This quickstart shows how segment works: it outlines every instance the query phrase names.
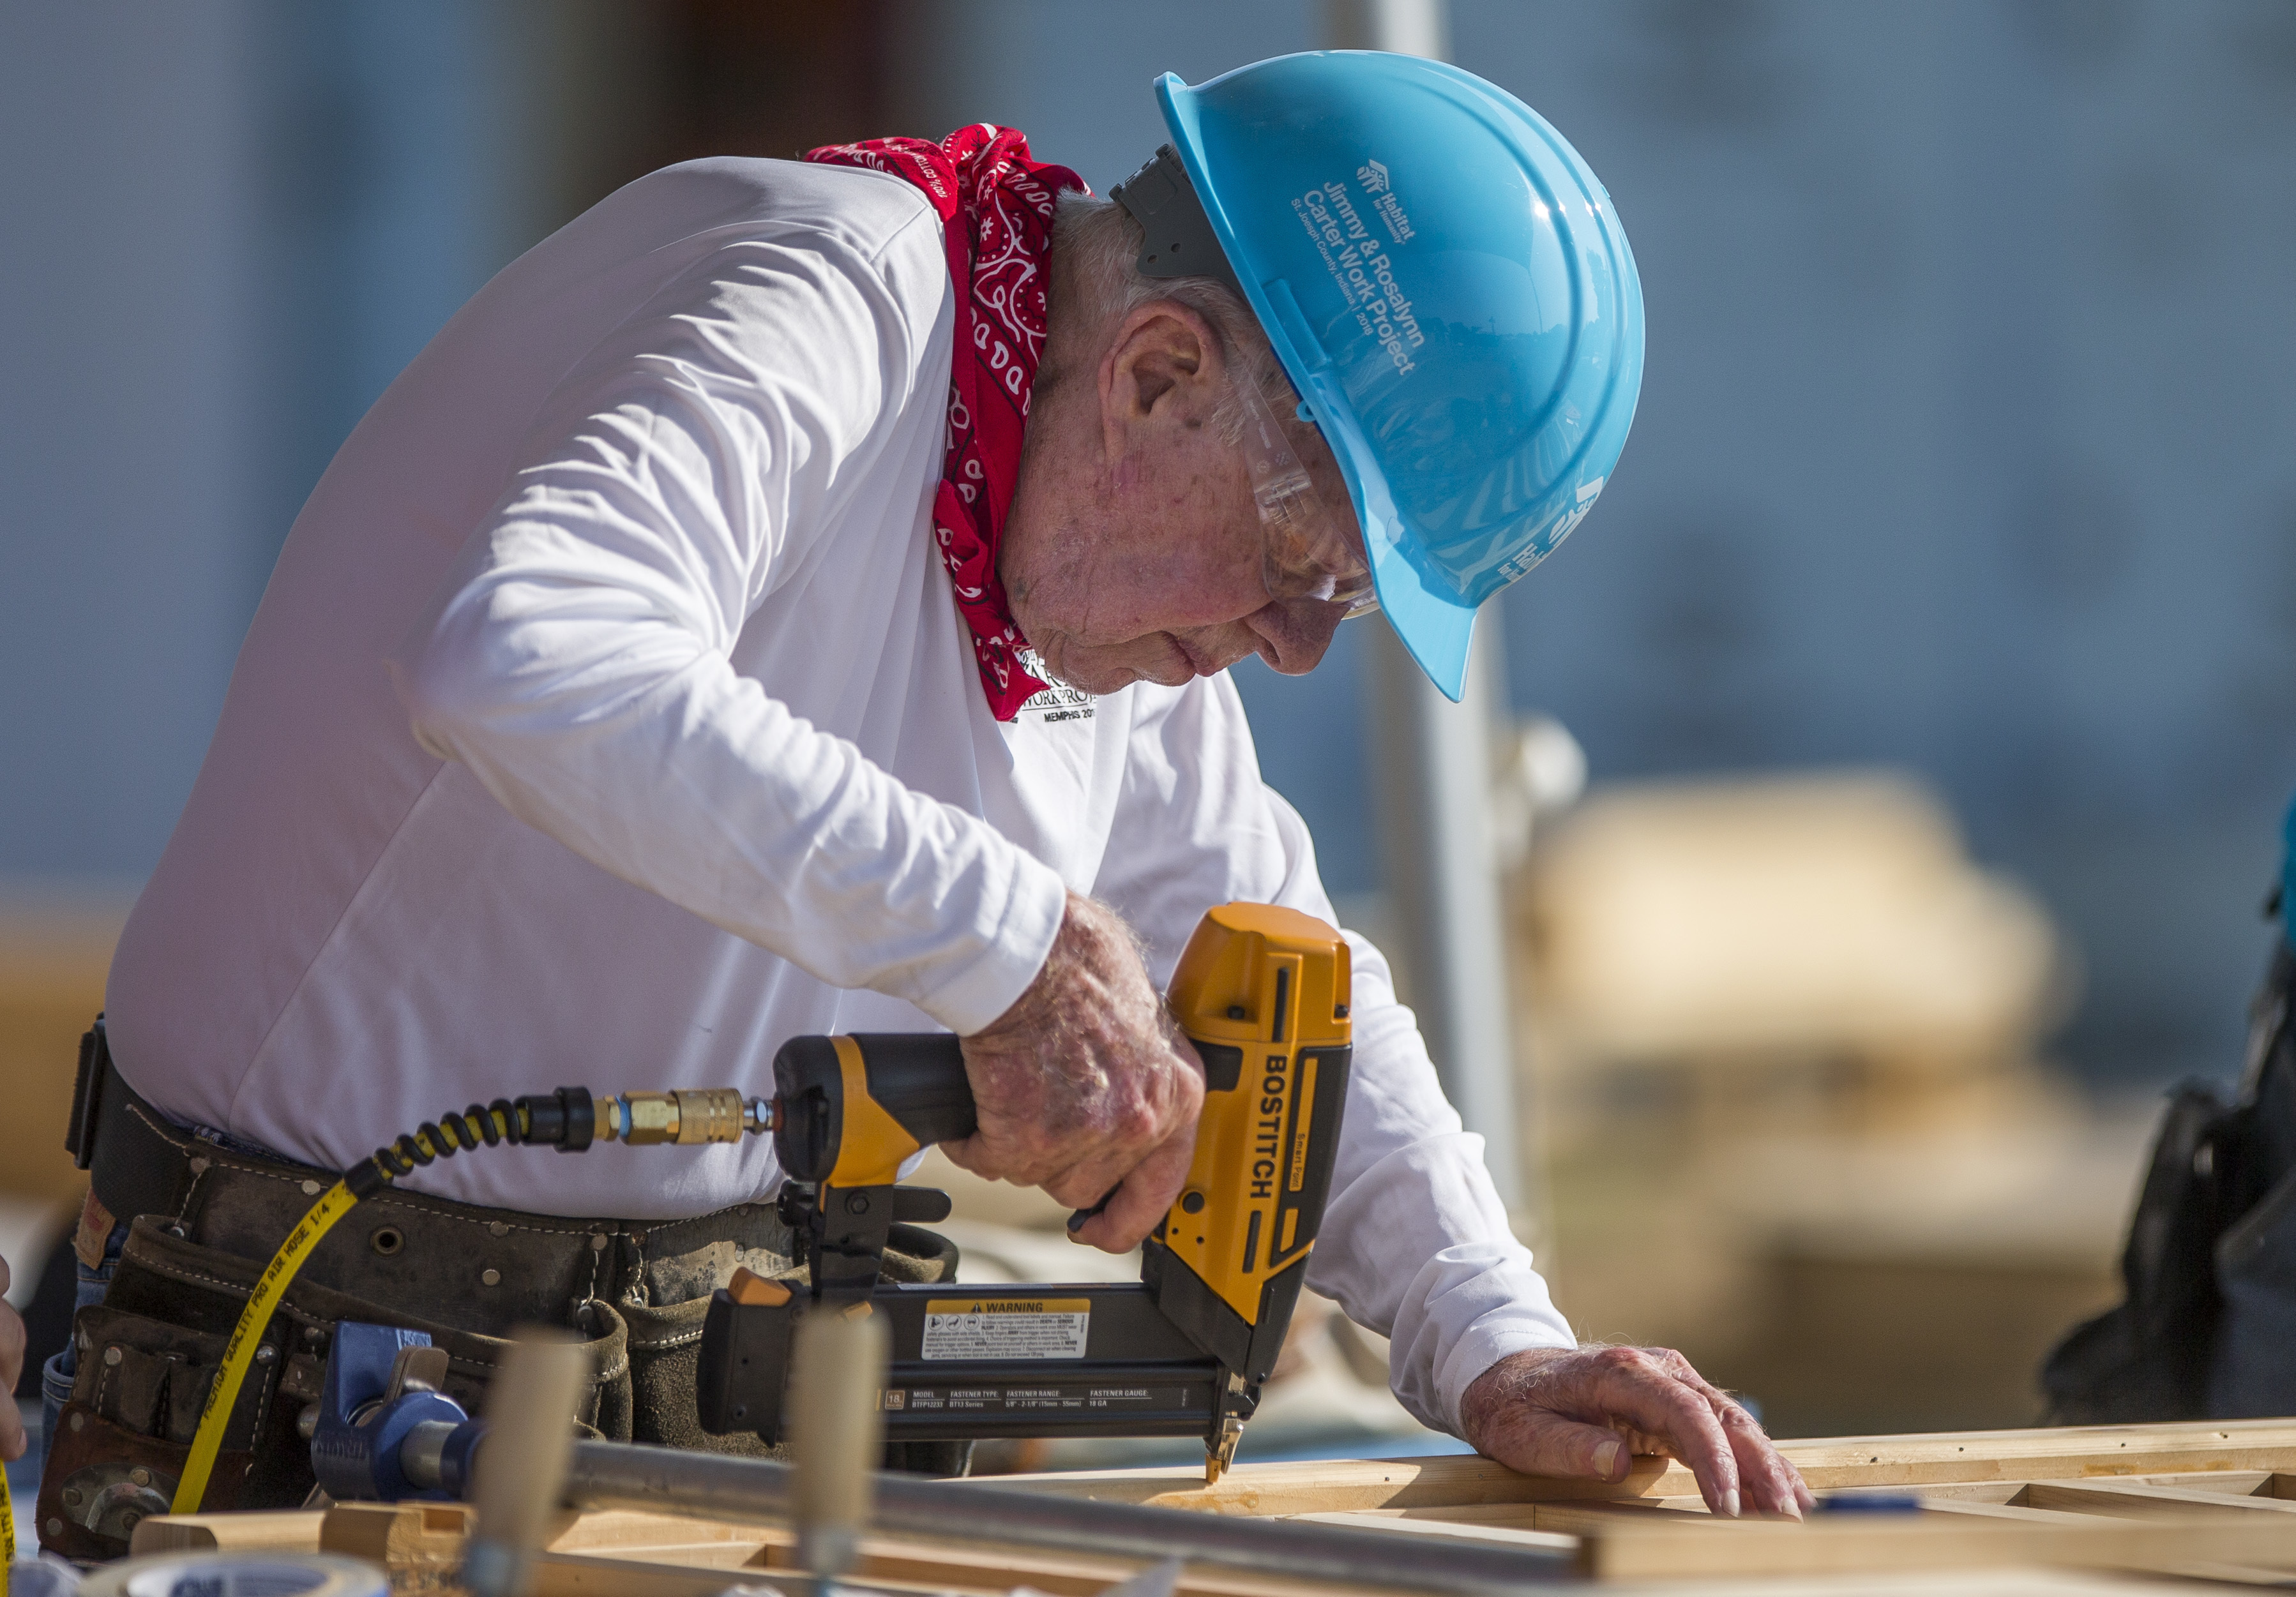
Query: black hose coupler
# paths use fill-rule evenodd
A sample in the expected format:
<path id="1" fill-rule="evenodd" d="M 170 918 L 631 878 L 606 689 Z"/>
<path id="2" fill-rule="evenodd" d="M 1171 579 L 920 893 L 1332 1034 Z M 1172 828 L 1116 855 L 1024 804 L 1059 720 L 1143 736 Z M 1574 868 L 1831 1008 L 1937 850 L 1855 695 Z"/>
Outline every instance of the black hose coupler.
<path id="1" fill-rule="evenodd" d="M 531 1094 L 519 1100 L 519 1108 L 528 1121 L 526 1142 L 555 1146 L 562 1152 L 585 1151 L 594 1141 L 595 1112 L 592 1093 L 583 1086 L 564 1086 L 551 1094 Z"/>

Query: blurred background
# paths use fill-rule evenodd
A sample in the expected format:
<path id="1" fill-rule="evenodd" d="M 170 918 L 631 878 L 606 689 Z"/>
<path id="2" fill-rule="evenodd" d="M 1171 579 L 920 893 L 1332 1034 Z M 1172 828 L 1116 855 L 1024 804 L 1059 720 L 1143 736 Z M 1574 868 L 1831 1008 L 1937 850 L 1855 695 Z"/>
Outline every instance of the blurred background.
<path id="1" fill-rule="evenodd" d="M 2259 917 L 2296 766 L 2296 8 L 2281 0 L 1452 0 L 1449 54 L 1544 111 L 1604 177 L 1635 246 L 1647 299 L 1650 359 L 1636 433 L 1591 524 L 1503 602 L 1494 795 L 1532 1230 L 1581 1334 L 1677 1344 L 1789 1435 L 2032 1423 L 2035 1362 L 2075 1316 L 2103 1306 L 2160 1088 L 2182 1075 L 2231 1078 L 2267 935 Z M 1151 75 L 1204 76 L 1327 37 L 1316 0 L 213 0 L 162 7 L 0 2 L 0 1082 L 20 1135 L 0 1161 L 0 1246 L 26 1302 L 78 1196 L 60 1141 L 76 1037 L 97 1006 L 112 935 L 186 797 L 265 577 L 302 498 L 365 408 L 489 274 L 615 186 L 669 161 L 1001 121 L 1104 191 L 1161 142 Z M 1364 724 L 1365 637 L 1352 627 L 1312 678 L 1239 669 L 1269 780 L 1307 815 L 1345 916 L 1376 935 L 1390 914 Z M 1287 1422 L 1247 1433 L 1254 1446 L 1432 1447 L 1383 1396 L 1377 1340 L 1305 1314 Z M 968 1192 L 961 1220 L 983 1280 L 1078 1267 L 1011 1190 Z"/>

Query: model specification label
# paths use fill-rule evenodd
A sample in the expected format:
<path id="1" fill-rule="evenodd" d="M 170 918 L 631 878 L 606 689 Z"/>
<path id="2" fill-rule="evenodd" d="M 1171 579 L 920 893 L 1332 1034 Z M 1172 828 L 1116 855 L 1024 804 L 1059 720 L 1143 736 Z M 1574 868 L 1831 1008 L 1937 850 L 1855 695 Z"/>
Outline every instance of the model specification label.
<path id="1" fill-rule="evenodd" d="M 927 1360 L 1009 1360 L 1081 1359 L 1086 1356 L 1091 1304 L 1088 1298 L 985 1298 L 928 1300 L 921 1355 Z"/>
<path id="2" fill-rule="evenodd" d="M 1184 1386 L 1124 1386 L 1062 1382 L 1021 1386 L 886 1388 L 881 1394 L 881 1407 L 887 1413 L 931 1415 L 955 1413 L 1006 1414 L 1041 1413 L 1073 1413 L 1204 1411 L 1210 1396 L 1204 1388 Z"/>

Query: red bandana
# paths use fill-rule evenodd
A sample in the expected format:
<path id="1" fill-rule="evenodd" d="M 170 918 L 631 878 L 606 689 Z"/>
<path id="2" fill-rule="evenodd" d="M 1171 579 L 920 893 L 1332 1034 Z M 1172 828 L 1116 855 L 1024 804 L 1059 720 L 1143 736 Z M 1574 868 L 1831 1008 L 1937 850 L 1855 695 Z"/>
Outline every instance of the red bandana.
<path id="1" fill-rule="evenodd" d="M 931 510 L 936 539 L 973 642 L 980 676 L 994 716 L 1005 722 L 1045 684 L 1022 667 L 1018 652 L 1025 647 L 996 569 L 996 555 L 1017 479 L 1029 404 L 1046 333 L 1046 263 L 1057 192 L 1089 189 L 1070 168 L 1032 160 L 1025 134 L 981 123 L 961 128 L 938 145 L 917 138 L 891 138 L 818 148 L 805 154 L 808 161 L 863 167 L 900 176 L 925 192 L 941 218 L 956 308 L 944 471 Z"/>

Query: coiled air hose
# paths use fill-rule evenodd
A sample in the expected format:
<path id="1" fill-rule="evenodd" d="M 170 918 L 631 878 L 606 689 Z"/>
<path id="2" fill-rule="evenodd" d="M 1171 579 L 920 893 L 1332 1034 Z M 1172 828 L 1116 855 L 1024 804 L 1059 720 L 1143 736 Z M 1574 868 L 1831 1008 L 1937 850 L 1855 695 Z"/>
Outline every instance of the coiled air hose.
<path id="1" fill-rule="evenodd" d="M 318 1243 L 353 1207 L 414 1171 L 461 1151 L 506 1143 L 547 1145 L 566 1152 L 583 1151 L 597 1141 L 687 1145 L 739 1142 L 745 1133 L 769 1133 L 775 1118 L 773 1103 L 726 1088 L 630 1093 L 596 1102 L 586 1088 L 569 1087 L 452 1112 L 394 1140 L 356 1165 L 318 1198 L 275 1252 L 252 1291 L 226 1345 L 223 1364 L 210 1386 L 171 1511 L 177 1514 L 198 1512 L 248 1370 L 277 1303 Z"/>

